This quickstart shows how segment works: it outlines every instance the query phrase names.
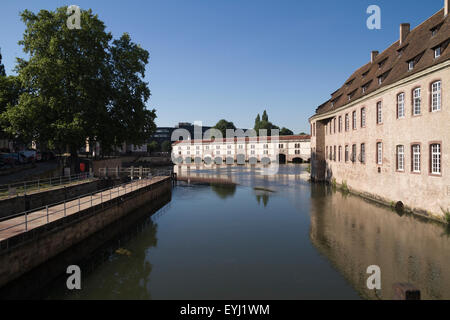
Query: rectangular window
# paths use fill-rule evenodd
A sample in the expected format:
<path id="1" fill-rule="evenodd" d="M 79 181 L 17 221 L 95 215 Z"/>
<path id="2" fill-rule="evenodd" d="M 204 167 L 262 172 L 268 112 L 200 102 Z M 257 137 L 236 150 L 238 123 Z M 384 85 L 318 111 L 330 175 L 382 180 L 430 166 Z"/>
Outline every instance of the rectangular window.
<path id="1" fill-rule="evenodd" d="M 347 114 L 345 114 L 345 131 L 348 131 L 349 129 L 349 115 Z"/>
<path id="2" fill-rule="evenodd" d="M 339 125 L 338 131 L 341 132 L 342 130 L 342 116 L 339 116 L 339 122 L 338 127 Z"/>
<path id="3" fill-rule="evenodd" d="M 278 148 L 279 146 L 279 149 L 283 149 L 284 148 L 283 144 L 279 144 Z"/>
<path id="4" fill-rule="evenodd" d="M 436 49 L 435 47 L 434 53 L 434 57 L 436 58 L 440 57 L 441 53 L 441 47 L 437 47 Z"/>
<path id="5" fill-rule="evenodd" d="M 404 171 L 404 146 L 402 145 L 398 145 L 396 149 L 397 149 L 397 170 L 400 171 Z"/>
<path id="6" fill-rule="evenodd" d="M 432 84 L 432 112 L 441 110 L 441 81 L 437 81 L 433 83 Z"/>
<path id="7" fill-rule="evenodd" d="M 227 151 L 227 154 L 230 155 L 232 154 L 232 151 Z"/>
<path id="8" fill-rule="evenodd" d="M 434 174 L 441 174 L 441 145 L 439 144 L 432 144 L 431 147 L 431 173 Z"/>
<path id="9" fill-rule="evenodd" d="M 352 124 L 354 131 L 357 127 L 357 120 L 356 111 L 353 111 L 352 116 Z"/>
<path id="10" fill-rule="evenodd" d="M 382 105 L 381 101 L 379 102 L 377 102 L 377 124 L 381 124 L 382 122 Z"/>
<path id="11" fill-rule="evenodd" d="M 347 144 L 345 147 L 345 162 L 348 162 L 349 158 L 349 147 Z"/>
<path id="12" fill-rule="evenodd" d="M 405 114 L 404 101 L 406 100 L 404 99 L 405 95 L 404 93 L 401 93 L 397 95 L 397 117 L 400 118 L 404 118 Z"/>
<path id="13" fill-rule="evenodd" d="M 414 61 L 412 60 L 408 62 L 408 70 L 413 70 L 414 66 Z"/>
<path id="14" fill-rule="evenodd" d="M 251 145 L 251 149 L 255 149 L 255 145 Z"/>
<path id="15" fill-rule="evenodd" d="M 268 154 L 268 150 L 264 150 L 263 153 L 263 154 L 267 155 Z"/>
<path id="16" fill-rule="evenodd" d="M 366 159 L 365 154 L 365 145 L 363 142 L 360 146 L 360 161 L 361 163 L 365 163 Z"/>
<path id="17" fill-rule="evenodd" d="M 421 88 L 417 88 L 413 90 L 413 115 L 420 115 L 421 111 Z"/>
<path id="18" fill-rule="evenodd" d="M 333 161 L 336 161 L 336 146 L 334 146 L 333 157 Z"/>
<path id="19" fill-rule="evenodd" d="M 383 143 L 379 142 L 377 144 L 377 164 L 380 165 L 382 164 L 382 159 L 383 155 L 382 144 Z"/>
<path id="20" fill-rule="evenodd" d="M 255 155 L 255 150 L 251 150 L 251 155 Z"/>
<path id="21" fill-rule="evenodd" d="M 352 146 L 352 150 L 351 161 L 354 162 L 356 161 L 357 152 L 356 145 L 357 144 L 353 144 Z"/>
<path id="22" fill-rule="evenodd" d="M 412 171 L 416 173 L 420 173 L 421 169 L 421 154 L 420 145 L 417 144 L 412 146 Z"/>
<path id="23" fill-rule="evenodd" d="M 338 157 L 338 161 L 341 162 L 342 158 L 342 146 L 339 146 L 338 151 L 339 149 Z"/>
<path id="24" fill-rule="evenodd" d="M 361 110 L 361 127 L 365 127 L 366 125 L 366 110 L 364 106 Z"/>

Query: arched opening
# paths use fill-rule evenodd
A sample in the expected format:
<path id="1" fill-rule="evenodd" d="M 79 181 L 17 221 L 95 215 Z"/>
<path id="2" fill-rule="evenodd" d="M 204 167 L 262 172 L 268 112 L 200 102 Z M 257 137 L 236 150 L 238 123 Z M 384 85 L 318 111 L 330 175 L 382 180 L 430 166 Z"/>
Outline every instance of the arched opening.
<path id="1" fill-rule="evenodd" d="M 257 158 L 256 157 L 253 157 L 249 158 L 249 162 L 252 166 L 253 165 L 257 164 Z"/>
<path id="2" fill-rule="evenodd" d="M 269 165 L 271 161 L 270 162 L 270 158 L 266 157 L 265 157 L 261 159 L 261 163 L 264 165 Z"/>
<path id="3" fill-rule="evenodd" d="M 204 159 L 204 163 L 208 165 L 211 164 L 212 160 L 211 157 L 205 157 Z"/>
<path id="4" fill-rule="evenodd" d="M 219 157 L 216 157 L 214 161 L 216 165 L 221 165 L 223 161 L 222 157 L 218 156 Z"/>
<path id="5" fill-rule="evenodd" d="M 245 165 L 245 155 L 243 154 L 238 154 L 237 157 L 237 164 L 240 165 Z"/>
<path id="6" fill-rule="evenodd" d="M 286 155 L 284 154 L 279 154 L 277 157 L 278 163 L 281 164 L 286 164 Z"/>
<path id="7" fill-rule="evenodd" d="M 227 157 L 226 160 L 226 164 L 229 165 L 233 165 L 234 163 L 234 158 L 232 157 Z"/>
<path id="8" fill-rule="evenodd" d="M 291 161 L 296 164 L 300 164 L 304 162 L 302 158 L 295 158 Z"/>

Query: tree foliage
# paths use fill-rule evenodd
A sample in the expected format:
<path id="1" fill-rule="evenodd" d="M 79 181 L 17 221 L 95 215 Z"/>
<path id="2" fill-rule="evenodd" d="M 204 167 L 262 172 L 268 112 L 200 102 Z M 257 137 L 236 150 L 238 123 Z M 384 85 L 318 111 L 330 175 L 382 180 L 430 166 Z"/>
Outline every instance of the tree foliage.
<path id="1" fill-rule="evenodd" d="M 226 131 L 227 129 L 231 129 L 236 130 L 236 128 L 233 122 L 230 122 L 224 119 L 220 119 L 222 120 L 218 121 L 214 128 L 219 130 L 220 131 L 221 131 L 223 137 L 225 138 L 226 136 Z"/>
<path id="2" fill-rule="evenodd" d="M 282 136 L 294 135 L 293 131 L 292 131 L 289 129 L 284 127 L 280 130 L 279 134 Z"/>
<path id="3" fill-rule="evenodd" d="M 255 120 L 255 124 L 254 129 L 258 135 L 260 134 L 259 130 L 267 130 L 267 135 L 271 134 L 271 130 L 275 129 L 279 129 L 279 127 L 273 124 L 269 121 L 269 118 L 267 113 L 265 109 L 264 111 L 260 121 L 259 118 L 259 113 Z"/>
<path id="4" fill-rule="evenodd" d="M 3 64 L 2 63 L 2 56 L 0 51 L 0 77 L 4 76 L 2 77 L 6 76 L 5 68 Z"/>
<path id="5" fill-rule="evenodd" d="M 92 142 L 100 142 L 103 150 L 126 141 L 135 144 L 140 144 L 149 137 L 154 129 L 155 110 L 147 110 L 145 104 L 151 94 L 143 79 L 149 53 L 132 42 L 129 35 L 125 34 L 119 39 L 111 43 L 112 37 L 110 33 L 106 32 L 104 23 L 90 10 L 81 10 L 81 30 L 71 30 L 66 27 L 67 7 L 62 7 L 54 11 L 41 10 L 36 14 L 26 10 L 20 14 L 26 27 L 23 38 L 19 43 L 30 59 L 18 59 L 16 70 L 18 74 L 18 80 L 23 88 L 16 104 L 10 104 L 1 115 L 6 131 L 29 141 L 33 140 L 63 151 L 68 146 L 70 151 L 74 156 L 80 147 L 84 146 L 87 138 Z"/>

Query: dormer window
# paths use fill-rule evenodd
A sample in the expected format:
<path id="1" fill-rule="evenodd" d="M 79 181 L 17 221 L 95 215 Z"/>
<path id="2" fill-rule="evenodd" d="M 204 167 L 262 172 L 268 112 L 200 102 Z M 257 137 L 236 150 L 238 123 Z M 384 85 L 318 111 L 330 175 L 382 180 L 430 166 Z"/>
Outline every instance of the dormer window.
<path id="1" fill-rule="evenodd" d="M 378 79 L 378 84 L 381 85 L 383 81 L 383 77 L 381 76 L 379 76 Z"/>
<path id="2" fill-rule="evenodd" d="M 331 102 L 331 107 L 334 107 L 334 101 Z"/>
<path id="3" fill-rule="evenodd" d="M 408 69 L 409 71 L 413 70 L 414 66 L 414 60 L 412 60 L 408 62 Z"/>
<path id="4" fill-rule="evenodd" d="M 441 56 L 441 48 L 440 46 L 434 49 L 434 57 L 435 59 Z"/>
<path id="5" fill-rule="evenodd" d="M 430 31 L 432 31 L 432 36 L 435 36 L 437 33 L 437 28 L 434 28 Z"/>
<path id="6" fill-rule="evenodd" d="M 363 79 L 368 73 L 368 71 L 367 71 L 363 73 L 362 75 Z"/>
<path id="7" fill-rule="evenodd" d="M 386 57 L 385 59 L 379 62 L 378 65 L 379 69 L 381 69 L 384 65 L 387 59 Z"/>

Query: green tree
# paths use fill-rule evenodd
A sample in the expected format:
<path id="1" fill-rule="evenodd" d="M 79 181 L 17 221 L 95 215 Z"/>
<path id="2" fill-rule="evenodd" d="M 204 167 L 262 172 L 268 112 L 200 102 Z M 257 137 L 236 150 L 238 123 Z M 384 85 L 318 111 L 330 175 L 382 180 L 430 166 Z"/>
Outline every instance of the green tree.
<path id="1" fill-rule="evenodd" d="M 293 131 L 292 131 L 287 128 L 283 127 L 280 131 L 279 134 L 282 136 L 294 135 Z"/>
<path id="2" fill-rule="evenodd" d="M 0 53 L 0 77 L 4 76 L 2 77 L 6 76 L 5 68 L 3 64 L 2 63 L 2 59 L 1 50 Z"/>
<path id="3" fill-rule="evenodd" d="M 232 121 L 230 122 L 224 119 L 222 119 L 213 127 L 218 130 L 221 131 L 223 137 L 225 138 L 226 136 L 226 131 L 227 129 L 231 129 L 236 130 L 236 128 Z"/>
<path id="4" fill-rule="evenodd" d="M 300 132 L 299 135 L 306 135 L 308 134 L 304 132 Z"/>
<path id="5" fill-rule="evenodd" d="M 167 141 L 163 141 L 161 145 L 161 151 L 164 152 L 170 152 L 172 150 L 172 146 L 171 142 L 166 140 Z"/>
<path id="6" fill-rule="evenodd" d="M 125 34 L 110 45 L 112 38 L 111 34 L 106 32 L 104 23 L 90 10 L 81 10 L 81 30 L 69 30 L 66 25 L 67 15 L 67 7 L 62 7 L 54 11 L 41 10 L 36 14 L 26 10 L 20 15 L 26 26 L 23 39 L 19 42 L 30 59 L 18 59 L 16 70 L 23 89 L 16 105 L 9 105 L 0 118 L 7 124 L 6 131 L 29 141 L 34 140 L 65 152 L 67 146 L 72 155 L 76 157 L 78 148 L 84 145 L 86 140 L 100 142 L 103 150 L 126 141 L 138 145 L 151 135 L 154 126 L 155 111 L 146 109 L 145 104 L 151 93 L 143 81 L 145 66 L 148 61 L 148 52 L 131 42 L 129 36 Z"/>
<path id="7" fill-rule="evenodd" d="M 264 121 L 268 122 L 269 120 L 268 115 L 265 109 L 262 115 L 262 121 Z"/>
<path id="8" fill-rule="evenodd" d="M 147 151 L 150 152 L 154 152 L 159 150 L 159 146 L 157 141 L 151 141 L 147 146 Z"/>
<path id="9" fill-rule="evenodd" d="M 255 120 L 254 129 L 256 130 L 257 127 L 259 127 L 261 120 L 259 112 Z"/>

